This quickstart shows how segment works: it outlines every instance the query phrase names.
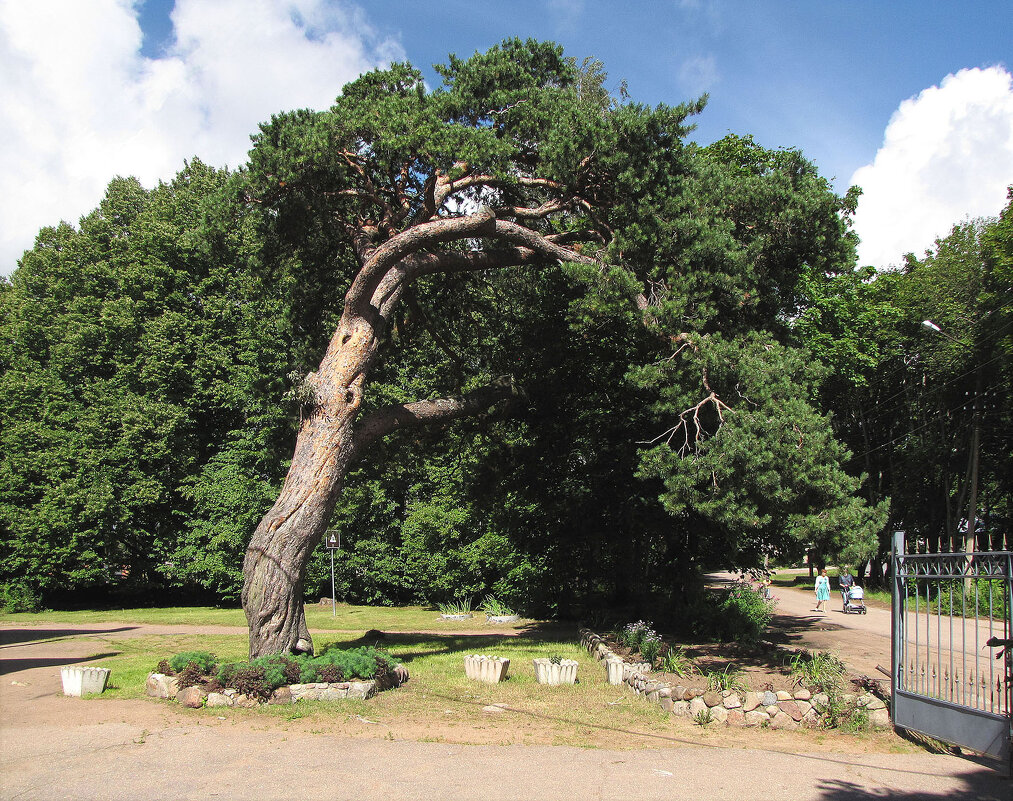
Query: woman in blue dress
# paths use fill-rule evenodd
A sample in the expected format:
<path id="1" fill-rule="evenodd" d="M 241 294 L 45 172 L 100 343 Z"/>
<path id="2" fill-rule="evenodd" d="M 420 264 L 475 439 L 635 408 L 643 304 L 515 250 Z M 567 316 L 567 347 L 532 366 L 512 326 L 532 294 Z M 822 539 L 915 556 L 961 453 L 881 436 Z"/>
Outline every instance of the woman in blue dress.
<path id="1" fill-rule="evenodd" d="M 826 604 L 829 600 L 830 596 L 830 584 L 827 572 L 824 568 L 817 578 L 815 584 L 815 591 L 817 602 L 815 611 L 826 613 Z"/>

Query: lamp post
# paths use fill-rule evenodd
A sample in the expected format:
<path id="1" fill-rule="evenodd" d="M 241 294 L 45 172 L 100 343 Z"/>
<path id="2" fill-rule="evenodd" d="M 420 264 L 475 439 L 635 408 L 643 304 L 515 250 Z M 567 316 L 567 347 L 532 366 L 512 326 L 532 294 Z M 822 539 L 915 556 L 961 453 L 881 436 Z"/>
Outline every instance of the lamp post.
<path id="1" fill-rule="evenodd" d="M 340 532 L 329 528 L 326 533 L 326 539 L 325 544 L 330 553 L 332 594 L 332 617 L 336 617 L 335 573 L 334 560 L 334 555 L 335 551 L 340 549 Z"/>

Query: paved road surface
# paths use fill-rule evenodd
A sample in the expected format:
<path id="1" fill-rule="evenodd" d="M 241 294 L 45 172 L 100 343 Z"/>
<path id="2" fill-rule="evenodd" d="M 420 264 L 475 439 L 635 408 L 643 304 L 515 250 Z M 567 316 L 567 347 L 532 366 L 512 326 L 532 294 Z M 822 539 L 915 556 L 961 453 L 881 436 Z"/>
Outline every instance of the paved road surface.
<path id="1" fill-rule="evenodd" d="M 721 801 L 859 801 L 877 799 L 908 801 L 1011 801 L 1011 782 L 996 771 L 994 763 L 936 754 L 851 754 L 783 753 L 755 748 L 708 747 L 700 745 L 630 751 L 539 746 L 466 746 L 419 742 L 355 739 L 281 730 L 275 719 L 217 717 L 144 701 L 89 702 L 61 696 L 58 666 L 79 661 L 83 640 L 70 638 L 40 643 L 33 632 L 0 627 L 0 799 L 57 799 L 208 799 L 391 800 L 610 799 Z M 881 660 L 880 634 L 865 628 L 879 625 L 871 614 L 866 618 L 849 618 L 836 636 L 862 652 L 862 659 Z M 789 615 L 805 594 L 782 593 L 782 613 Z M 130 636 L 135 629 L 125 626 L 104 636 Z M 828 638 L 832 632 L 814 631 L 804 637 Z M 808 628 L 804 616 L 795 621 L 800 631 Z"/>

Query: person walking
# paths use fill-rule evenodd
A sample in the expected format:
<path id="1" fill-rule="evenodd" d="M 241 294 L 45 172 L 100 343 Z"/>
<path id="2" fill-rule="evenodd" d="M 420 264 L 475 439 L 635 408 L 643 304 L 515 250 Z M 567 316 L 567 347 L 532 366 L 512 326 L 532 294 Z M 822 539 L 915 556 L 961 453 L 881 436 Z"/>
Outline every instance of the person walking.
<path id="1" fill-rule="evenodd" d="M 829 600 L 830 596 L 830 584 L 826 569 L 823 569 L 817 578 L 814 587 L 817 601 L 815 610 L 826 614 L 826 604 Z"/>
<path id="2" fill-rule="evenodd" d="M 844 611 L 846 612 L 848 603 L 850 590 L 854 584 L 854 579 L 850 572 L 849 568 L 845 566 L 842 570 L 839 577 L 839 586 L 842 597 Z"/>

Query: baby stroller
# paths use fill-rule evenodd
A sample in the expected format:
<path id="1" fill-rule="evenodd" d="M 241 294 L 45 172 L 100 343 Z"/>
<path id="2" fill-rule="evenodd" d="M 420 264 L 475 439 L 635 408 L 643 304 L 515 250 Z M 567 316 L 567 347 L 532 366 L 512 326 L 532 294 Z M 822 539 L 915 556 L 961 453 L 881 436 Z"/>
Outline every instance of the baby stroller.
<path id="1" fill-rule="evenodd" d="M 867 610 L 864 601 L 864 593 L 861 587 L 854 585 L 849 589 L 843 610 L 845 614 L 851 613 L 866 614 Z"/>

